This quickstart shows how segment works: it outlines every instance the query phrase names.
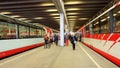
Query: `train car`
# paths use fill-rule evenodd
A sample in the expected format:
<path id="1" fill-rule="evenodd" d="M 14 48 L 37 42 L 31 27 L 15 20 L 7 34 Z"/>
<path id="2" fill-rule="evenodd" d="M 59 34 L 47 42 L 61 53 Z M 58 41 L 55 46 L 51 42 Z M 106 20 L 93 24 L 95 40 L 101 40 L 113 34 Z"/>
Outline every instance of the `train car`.
<path id="1" fill-rule="evenodd" d="M 50 29 L 46 31 L 46 29 L 45 31 L 46 27 L 42 26 L 41 27 L 27 23 L 28 22 L 24 22 L 11 18 L 4 15 L 0 15 L 0 59 L 16 54 L 27 50 L 41 46 L 45 43 L 44 42 L 43 36 L 44 36 L 46 32 L 53 32 L 51 31 L 53 30 L 49 31 L 51 29 L 47 27 L 47 29 Z"/>
<path id="2" fill-rule="evenodd" d="M 85 27 L 80 29 L 82 30 L 80 30 L 82 33 L 82 43 L 83 43 L 90 48 L 106 58 L 119 66 L 120 66 L 120 52 L 119 54 L 120 48 L 120 6 L 117 5 L 120 4 L 120 2 L 116 2 L 116 4 L 115 4 L 111 7 L 112 6 L 107 6 L 107 8 L 104 8 L 104 12 L 102 14 L 102 12 L 97 15 L 88 23 L 90 23 L 89 26 L 82 26 Z M 106 10 L 107 9 L 109 10 Z"/>

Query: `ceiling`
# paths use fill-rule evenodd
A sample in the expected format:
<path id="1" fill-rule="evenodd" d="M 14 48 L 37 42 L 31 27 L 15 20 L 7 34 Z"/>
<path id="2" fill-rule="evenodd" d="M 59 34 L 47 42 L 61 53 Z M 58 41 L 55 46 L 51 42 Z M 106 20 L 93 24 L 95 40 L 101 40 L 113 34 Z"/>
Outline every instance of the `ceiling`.
<path id="1" fill-rule="evenodd" d="M 27 22 L 35 24 L 39 25 L 38 24 L 44 25 L 56 30 L 59 30 L 59 14 L 55 6 L 52 1 L 53 0 L 10 0 L 12 1 L 6 0 L 0 0 L 0 14 L 4 14 L 17 19 Z M 64 1 L 65 9 L 68 21 L 69 26 L 72 31 L 76 31 L 85 24 L 86 24 L 89 19 L 91 18 L 98 12 L 103 8 L 109 3 L 110 3 L 111 0 L 62 0 Z"/>

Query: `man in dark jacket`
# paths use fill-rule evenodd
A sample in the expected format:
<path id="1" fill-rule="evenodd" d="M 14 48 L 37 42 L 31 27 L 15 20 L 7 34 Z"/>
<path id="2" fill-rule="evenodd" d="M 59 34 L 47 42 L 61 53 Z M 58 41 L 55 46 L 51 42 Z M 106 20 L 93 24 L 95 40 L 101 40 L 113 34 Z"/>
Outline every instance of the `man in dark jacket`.
<path id="1" fill-rule="evenodd" d="M 54 40 L 55 43 L 57 47 L 58 45 L 58 37 L 55 33 Z"/>
<path id="2" fill-rule="evenodd" d="M 76 36 L 72 35 L 70 37 L 70 42 L 71 40 L 73 50 L 75 50 L 75 45 L 77 40 Z"/>

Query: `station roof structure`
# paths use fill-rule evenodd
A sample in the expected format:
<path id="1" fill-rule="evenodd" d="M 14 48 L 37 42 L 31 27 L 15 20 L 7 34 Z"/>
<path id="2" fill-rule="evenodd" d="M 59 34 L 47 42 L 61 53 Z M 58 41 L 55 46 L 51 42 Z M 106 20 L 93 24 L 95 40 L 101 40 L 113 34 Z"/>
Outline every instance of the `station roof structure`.
<path id="1" fill-rule="evenodd" d="M 59 30 L 59 15 L 58 11 L 55 6 L 55 4 L 51 1 L 53 0 L 0 0 L 0 14 L 8 15 L 9 16 L 13 18 L 15 18 L 22 21 L 31 23 L 33 24 L 37 24 L 44 25 L 56 30 Z M 63 0 L 65 8 L 66 13 L 69 26 L 72 31 L 76 31 L 81 27 L 88 22 L 89 18 L 90 19 L 96 14 L 109 3 L 113 0 Z"/>

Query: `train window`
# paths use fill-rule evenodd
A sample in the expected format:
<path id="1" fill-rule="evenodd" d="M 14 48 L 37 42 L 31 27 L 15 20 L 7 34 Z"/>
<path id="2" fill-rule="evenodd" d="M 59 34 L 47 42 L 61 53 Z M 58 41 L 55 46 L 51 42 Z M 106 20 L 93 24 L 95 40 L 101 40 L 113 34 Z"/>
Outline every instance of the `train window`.
<path id="1" fill-rule="evenodd" d="M 20 38 L 28 38 L 29 36 L 29 27 L 19 25 L 19 28 Z"/>
<path id="2" fill-rule="evenodd" d="M 38 37 L 41 37 L 42 35 L 42 30 L 40 29 L 37 30 L 38 34 Z"/>
<path id="3" fill-rule="evenodd" d="M 115 17 L 114 22 L 115 20 L 114 28 L 114 32 L 118 32 L 116 33 L 120 32 L 120 6 L 116 8 L 115 8 L 113 12 L 114 12 L 114 19 Z"/>
<path id="4" fill-rule="evenodd" d="M 106 14 L 95 21 L 93 23 L 93 27 L 92 25 L 93 31 L 94 34 L 99 33 L 109 33 L 110 32 L 109 29 L 110 28 L 109 17 L 108 13 Z M 99 20 L 100 18 L 100 22 Z"/>
<path id="5" fill-rule="evenodd" d="M 109 33 L 110 32 L 109 28 L 110 30 L 110 25 L 109 20 L 110 22 L 109 18 L 110 20 L 109 15 L 108 13 L 106 14 L 103 16 L 102 15 L 100 22 L 101 20 L 101 33 Z"/>
<path id="6" fill-rule="evenodd" d="M 44 35 L 44 32 L 46 32 L 42 28 L 39 29 L 39 28 L 36 28 L 31 26 L 31 27 L 28 27 L 29 25 L 28 26 L 20 25 L 20 24 L 12 24 L 16 22 L 11 22 L 10 21 L 9 22 L 7 20 L 0 19 L 0 40 L 3 40 L 3 39 L 16 39 L 16 37 L 19 39 L 20 38 L 21 39 L 21 38 L 37 38 L 37 37 L 42 37 L 42 35 Z M 18 32 L 19 32 L 19 35 L 17 35 L 18 33 L 17 33 L 17 25 L 19 26 L 19 31 Z M 19 37 L 18 37 L 19 36 Z"/>
<path id="7" fill-rule="evenodd" d="M 0 25 L 0 39 L 9 39 L 16 38 L 16 28 L 15 24 L 8 23 L 6 22 L 2 22 L 1 20 Z"/>
<path id="8" fill-rule="evenodd" d="M 34 28 L 30 28 L 30 36 L 31 38 L 36 37 L 36 29 Z"/>
<path id="9" fill-rule="evenodd" d="M 41 32 L 41 36 L 43 37 L 46 33 L 44 29 L 42 29 Z"/>
<path id="10" fill-rule="evenodd" d="M 94 21 L 92 25 L 93 31 L 94 35 L 95 34 L 99 32 L 99 30 L 98 21 L 96 19 L 95 23 Z"/>

